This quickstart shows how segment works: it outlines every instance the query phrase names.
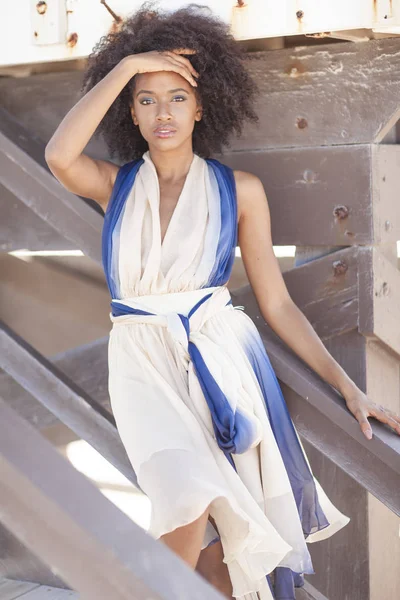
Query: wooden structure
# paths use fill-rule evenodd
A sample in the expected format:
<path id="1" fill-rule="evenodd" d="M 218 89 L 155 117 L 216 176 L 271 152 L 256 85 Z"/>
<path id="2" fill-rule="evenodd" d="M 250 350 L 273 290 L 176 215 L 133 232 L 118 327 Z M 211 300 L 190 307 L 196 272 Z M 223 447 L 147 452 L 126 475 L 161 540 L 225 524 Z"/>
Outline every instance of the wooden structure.
<path id="1" fill-rule="evenodd" d="M 291 268 L 282 269 L 289 292 L 338 362 L 372 399 L 398 412 L 400 408 L 400 280 L 396 244 L 400 237 L 400 210 L 397 198 L 400 149 L 396 124 L 400 116 L 400 38 L 395 36 L 400 3 L 390 2 L 391 17 L 384 34 L 384 2 L 372 3 L 377 6 L 376 35 L 366 20 L 319 40 L 326 27 L 304 37 L 274 37 L 270 31 L 261 39 L 244 41 L 252 55 L 247 65 L 260 84 L 259 127 L 249 127 L 221 159 L 227 164 L 259 175 L 265 186 L 271 209 L 274 245 L 296 245 L 296 256 Z M 174 555 L 124 515 L 62 457 L 45 437 L 50 428 L 63 425 L 93 446 L 136 486 L 136 478 L 117 434 L 107 395 L 107 338 L 105 334 L 50 357 L 29 342 L 24 331 L 31 327 L 28 304 L 14 303 L 16 258 L 3 254 L 4 291 L 8 301 L 2 308 L 0 399 L 0 579 L 0 600 L 23 597 L 29 600 L 48 598 L 133 598 L 181 599 L 222 598 L 216 591 Z M 336 506 L 352 518 L 349 525 L 330 539 L 309 546 L 316 572 L 298 593 L 299 600 L 394 600 L 399 590 L 400 439 L 384 425 L 371 420 L 375 438 L 367 442 L 339 394 L 321 379 L 284 345 L 263 320 L 251 289 L 240 275 L 240 258 L 230 284 L 234 304 L 242 305 L 257 324 L 315 474 Z M 99 295 L 106 286 L 99 273 L 102 212 L 96 204 L 67 193 L 46 169 L 43 148 L 61 119 L 78 98 L 81 76 L 80 64 L 75 69 L 0 79 L 0 244 L 4 253 L 23 248 L 34 250 L 81 249 L 90 260 L 78 277 L 95 281 Z M 86 150 L 94 156 L 107 157 L 104 145 L 96 139 Z M 51 310 L 37 328 L 55 327 Z M 295 34 L 281 27 L 280 36 Z"/>

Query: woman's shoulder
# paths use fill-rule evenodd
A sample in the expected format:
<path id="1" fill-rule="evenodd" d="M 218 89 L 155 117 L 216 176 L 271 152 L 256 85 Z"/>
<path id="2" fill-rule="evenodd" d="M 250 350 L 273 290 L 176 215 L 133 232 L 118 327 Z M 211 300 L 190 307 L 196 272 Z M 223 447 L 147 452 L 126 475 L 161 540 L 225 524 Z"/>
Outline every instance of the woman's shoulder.
<path id="1" fill-rule="evenodd" d="M 249 205 L 249 199 L 260 197 L 260 194 L 264 194 L 264 188 L 260 178 L 252 173 L 240 170 L 233 170 L 236 187 L 236 193 L 239 221 L 244 212 L 245 207 Z"/>

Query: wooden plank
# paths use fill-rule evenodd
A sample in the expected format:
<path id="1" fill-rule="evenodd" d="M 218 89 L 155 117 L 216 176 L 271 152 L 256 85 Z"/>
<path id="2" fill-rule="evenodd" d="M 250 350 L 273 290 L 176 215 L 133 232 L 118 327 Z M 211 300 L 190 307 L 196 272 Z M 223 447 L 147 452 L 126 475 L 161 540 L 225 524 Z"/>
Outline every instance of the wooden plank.
<path id="1" fill-rule="evenodd" d="M 389 260 L 376 248 L 359 248 L 359 284 L 360 288 L 359 303 L 359 332 L 366 336 L 374 336 L 400 356 L 400 331 L 398 326 L 400 301 L 400 273 L 396 266 Z"/>
<path id="2" fill-rule="evenodd" d="M 0 581 L 0 600 L 16 600 L 23 597 L 26 600 L 59 600 L 67 598 L 73 600 L 78 600 L 79 596 L 75 591 L 39 585 L 35 583 L 13 580 L 5 578 Z"/>
<path id="3" fill-rule="evenodd" d="M 3 252 L 9 252 L 22 249 L 28 249 L 33 251 L 40 250 L 69 250 L 76 249 L 76 244 L 60 235 L 54 228 L 50 226 L 37 215 L 32 210 L 17 199 L 10 191 L 0 184 L 0 250 Z"/>
<path id="4" fill-rule="evenodd" d="M 251 172 L 259 177 L 264 185 L 270 208 L 271 216 L 272 237 L 274 245 L 289 245 L 304 246 L 308 245 L 335 246 L 365 244 L 373 244 L 372 206 L 373 202 L 371 186 L 371 147 L 367 145 L 351 146 L 340 145 L 331 147 L 273 149 L 260 151 L 246 151 L 225 153 L 220 159 L 232 168 Z"/>
<path id="5" fill-rule="evenodd" d="M 40 588 L 29 592 L 23 596 L 24 600 L 63 600 L 68 598 L 71 600 L 76 600 L 80 597 L 76 592 L 54 588 L 50 588 L 46 586 L 41 586 Z"/>
<path id="6" fill-rule="evenodd" d="M 103 218 L 78 197 L 64 189 L 56 179 L 0 132 L 0 183 L 16 196 L 21 201 L 64 237 L 72 242 L 87 255 L 97 262 L 101 262 L 101 234 Z"/>
<path id="7" fill-rule="evenodd" d="M 371 598 L 396 598 L 400 587 L 400 572 L 398 567 L 400 563 L 399 524 L 399 519 L 373 496 L 369 494 L 367 506 L 368 512 L 369 579 L 370 577 Z M 399 370 L 400 362 L 398 356 L 378 342 L 367 338 L 366 357 L 366 394 L 372 400 L 400 414 L 400 387 Z M 393 329 L 398 332 L 398 326 Z M 384 571 L 385 577 L 381 578 Z"/>
<path id="8" fill-rule="evenodd" d="M 33 125 L 37 127 L 37 121 L 29 119 L 26 114 L 21 119 L 21 115 L 17 118 L 0 106 L 0 130 L 5 136 L 33 159 L 49 173 L 51 173 L 45 159 L 45 148 L 46 144 L 44 140 L 32 129 Z M 96 201 L 79 196 L 82 200 L 100 214 L 103 215 L 103 211 Z M 93 143 L 87 147 L 92 150 Z M 45 110 L 42 102 L 41 104 L 42 109 Z M 15 78 L 9 78 L 15 82 Z M 26 126 L 21 125 L 23 121 Z M 21 78 L 24 80 L 27 78 Z"/>
<path id="9" fill-rule="evenodd" d="M 7 326 L 2 324 L 0 330 L 1 367 L 50 410 L 73 431 L 97 450 L 137 487 L 141 489 L 121 441 L 116 427 L 113 415 L 92 398 L 71 379 L 62 372 Z"/>
<path id="10" fill-rule="evenodd" d="M 321 338 L 325 339 L 355 328 L 358 324 L 359 302 L 358 271 L 358 247 L 352 247 L 329 254 L 289 270 L 283 273 L 284 280 L 292 299 L 305 315 Z"/>
<path id="11" fill-rule="evenodd" d="M 319 592 L 307 581 L 305 581 L 304 586 L 300 588 L 295 589 L 296 596 L 296 600 L 329 600 Z"/>
<path id="12" fill-rule="evenodd" d="M 237 150 L 250 150 L 285 147 L 323 146 L 380 142 L 400 117 L 400 66 L 397 57 L 400 50 L 400 37 L 394 37 L 357 44 L 349 42 L 310 46 L 301 46 L 272 51 L 253 52 L 248 54 L 246 60 L 247 67 L 259 86 L 256 109 L 260 119 L 258 125 L 247 125 L 239 139 L 232 138 L 232 149 Z M 77 72 L 43 74 L 24 78 L 0 81 L 0 93 L 4 108 L 19 118 L 29 128 L 35 122 L 35 132 L 46 142 L 65 114 L 78 99 L 82 72 Z M 105 147 L 96 146 L 102 154 Z"/>
<path id="13" fill-rule="evenodd" d="M 79 99 L 81 94 L 82 71 L 73 71 L 55 72 L 18 78 L 11 77 L 0 78 L 0 101 L 4 111 L 8 112 L 7 121 L 11 114 L 21 127 L 43 145 L 47 143 L 57 127 L 66 114 Z M 100 138 L 93 137 L 84 151 L 96 158 L 109 158 L 104 141 Z M 7 137 L 19 145 L 30 155 L 33 141 L 29 140 L 26 146 L 14 139 L 15 123 L 11 123 L 4 132 Z M 4 118 L 2 113 L 0 121 L 3 122 Z M 0 128 L 3 130 L 3 123 Z"/>
<path id="14" fill-rule="evenodd" d="M 0 522 L 0 546 L 2 550 L 0 558 L 0 578 L 8 578 L 14 580 L 21 580 L 27 582 L 46 585 L 59 588 L 63 588 L 68 587 L 35 553 L 30 551 L 15 535 Z"/>
<path id="15" fill-rule="evenodd" d="M 256 52 L 248 55 L 247 65 L 251 74 L 258 84 L 259 92 L 256 110 L 259 116 L 259 124 L 246 126 L 241 137 L 232 141 L 232 149 L 251 150 L 278 147 L 293 147 L 320 146 L 380 142 L 400 118 L 400 67 L 397 58 L 400 51 L 400 37 L 372 40 L 362 44 L 347 42 L 314 46 L 299 46 L 271 52 Z"/>
<path id="16" fill-rule="evenodd" d="M 375 245 L 379 245 L 380 251 L 384 252 L 385 245 L 390 245 L 393 249 L 389 257 L 396 266 L 398 261 L 396 243 L 400 238 L 400 212 L 398 206 L 399 173 L 400 169 L 400 145 L 394 143 L 392 144 L 375 144 L 371 146 L 371 171 L 373 206 L 372 222 L 374 230 L 373 236 Z"/>
<path id="17" fill-rule="evenodd" d="M 157 541 L 123 513 L 111 502 L 83 475 L 79 472 L 46 440 L 0 399 L 0 472 L 1 520 L 24 544 L 39 556 L 73 589 L 89 600 L 131 600 L 133 590 L 137 599 L 153 598 L 157 600 L 185 600 L 189 588 L 192 600 L 222 600 L 222 595 L 164 544 Z"/>
<path id="18" fill-rule="evenodd" d="M 108 335 L 88 344 L 51 356 L 50 360 L 57 370 L 61 371 L 90 397 L 95 399 L 106 410 L 111 411 L 108 389 L 108 362 L 107 358 L 108 342 Z M 33 395 L 23 387 L 10 375 L 5 372 L 0 374 L 0 397 L 5 398 L 8 404 L 22 417 L 39 430 L 44 430 L 60 422 L 57 416 L 53 413 Z M 90 370 L 86 365 L 91 365 Z"/>
<path id="19" fill-rule="evenodd" d="M 28 592 L 34 590 L 39 587 L 39 584 L 25 581 L 17 581 L 5 578 L 0 579 L 0 600 L 15 600 L 19 598 Z"/>

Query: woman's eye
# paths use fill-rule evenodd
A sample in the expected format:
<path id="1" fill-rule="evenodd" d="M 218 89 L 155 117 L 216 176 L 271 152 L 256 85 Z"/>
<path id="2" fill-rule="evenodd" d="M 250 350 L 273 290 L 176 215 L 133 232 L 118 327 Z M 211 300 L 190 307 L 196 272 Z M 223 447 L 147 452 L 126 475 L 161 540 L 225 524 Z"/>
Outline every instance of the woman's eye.
<path id="1" fill-rule="evenodd" d="M 153 100 L 150 98 L 145 98 L 139 103 L 143 104 L 147 104 L 151 102 Z"/>
<path id="2" fill-rule="evenodd" d="M 187 99 L 183 96 L 174 96 L 173 100 L 184 100 Z"/>

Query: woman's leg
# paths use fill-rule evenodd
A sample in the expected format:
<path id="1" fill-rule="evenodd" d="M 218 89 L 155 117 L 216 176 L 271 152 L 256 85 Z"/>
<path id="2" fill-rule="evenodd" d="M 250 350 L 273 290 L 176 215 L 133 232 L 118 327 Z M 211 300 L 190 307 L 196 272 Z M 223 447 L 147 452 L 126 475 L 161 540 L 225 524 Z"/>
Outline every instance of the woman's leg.
<path id="1" fill-rule="evenodd" d="M 204 513 L 197 519 L 187 525 L 178 528 L 158 538 L 193 568 L 195 568 L 199 558 L 204 537 L 209 513 L 209 505 Z"/>
<path id="2" fill-rule="evenodd" d="M 210 583 L 231 600 L 233 598 L 232 593 L 232 586 L 227 565 L 223 561 L 223 551 L 221 541 L 219 540 L 201 551 L 199 559 L 195 570 L 200 574 Z M 218 531 L 215 522 L 211 516 L 208 517 L 210 521 L 218 533 Z"/>

